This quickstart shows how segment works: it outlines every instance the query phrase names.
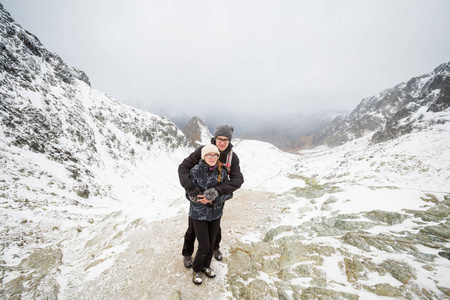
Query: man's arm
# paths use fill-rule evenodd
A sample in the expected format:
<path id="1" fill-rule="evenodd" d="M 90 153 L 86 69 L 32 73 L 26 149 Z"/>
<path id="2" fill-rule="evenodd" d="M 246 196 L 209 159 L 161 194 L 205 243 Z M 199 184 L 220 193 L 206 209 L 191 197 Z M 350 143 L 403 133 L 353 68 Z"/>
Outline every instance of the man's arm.
<path id="1" fill-rule="evenodd" d="M 202 147 L 200 147 L 197 149 L 186 158 L 183 161 L 179 166 L 178 168 L 178 172 L 180 183 L 186 190 L 192 189 L 194 186 L 190 177 L 190 170 L 200 161 L 201 157 L 201 151 Z"/>
<path id="2" fill-rule="evenodd" d="M 229 175 L 229 180 L 224 182 L 220 184 L 215 187 L 219 192 L 222 195 L 232 194 L 235 191 L 240 188 L 244 181 L 243 174 L 241 173 L 238 156 L 233 151 L 233 154 L 231 166 L 231 171 Z"/>

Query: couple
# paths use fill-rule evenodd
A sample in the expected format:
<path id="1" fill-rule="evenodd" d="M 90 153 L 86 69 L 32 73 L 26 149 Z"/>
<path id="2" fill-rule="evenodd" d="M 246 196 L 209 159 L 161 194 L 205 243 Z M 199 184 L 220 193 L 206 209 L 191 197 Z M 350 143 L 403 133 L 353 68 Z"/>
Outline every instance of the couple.
<path id="1" fill-rule="evenodd" d="M 211 144 L 199 148 L 181 162 L 178 170 L 180 182 L 186 191 L 186 196 L 190 202 L 189 219 L 188 228 L 186 232 L 182 254 L 184 258 L 184 266 L 193 268 L 193 282 L 198 285 L 202 283 L 202 273 L 211 278 L 216 276 L 210 265 L 214 251 L 216 260 L 221 260 L 219 245 L 221 238 L 220 220 L 223 213 L 224 201 L 232 198 L 232 193 L 242 185 L 244 181 L 240 168 L 238 156 L 231 151 L 233 146 L 230 142 L 234 128 L 228 125 L 219 125 L 216 129 L 214 136 L 211 140 Z M 192 263 L 195 237 L 198 241 L 198 250 Z"/>

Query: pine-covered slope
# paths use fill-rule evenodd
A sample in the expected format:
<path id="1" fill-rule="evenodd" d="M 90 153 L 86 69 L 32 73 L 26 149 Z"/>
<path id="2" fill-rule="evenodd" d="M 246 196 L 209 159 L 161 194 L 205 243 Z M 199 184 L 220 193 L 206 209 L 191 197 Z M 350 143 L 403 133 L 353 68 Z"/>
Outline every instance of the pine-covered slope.
<path id="1" fill-rule="evenodd" d="M 444 63 L 428 74 L 413 78 L 406 83 L 401 83 L 374 96 L 363 99 L 359 105 L 348 116 L 339 116 L 325 129 L 315 136 L 312 143 L 316 146 L 321 145 L 336 146 L 371 133 L 373 144 L 394 139 L 405 134 L 426 129 L 436 124 L 448 122 L 450 118 L 449 108 L 450 104 L 450 63 Z"/>

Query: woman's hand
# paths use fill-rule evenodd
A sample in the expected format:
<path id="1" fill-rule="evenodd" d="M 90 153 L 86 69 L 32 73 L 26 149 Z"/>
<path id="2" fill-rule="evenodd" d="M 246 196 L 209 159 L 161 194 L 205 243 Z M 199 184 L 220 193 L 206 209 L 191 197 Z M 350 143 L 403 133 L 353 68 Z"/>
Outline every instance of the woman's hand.
<path id="1" fill-rule="evenodd" d="M 203 204 L 211 204 L 212 202 L 212 200 L 210 200 L 206 199 L 204 195 L 199 195 L 197 200 L 199 200 L 197 201 Z"/>

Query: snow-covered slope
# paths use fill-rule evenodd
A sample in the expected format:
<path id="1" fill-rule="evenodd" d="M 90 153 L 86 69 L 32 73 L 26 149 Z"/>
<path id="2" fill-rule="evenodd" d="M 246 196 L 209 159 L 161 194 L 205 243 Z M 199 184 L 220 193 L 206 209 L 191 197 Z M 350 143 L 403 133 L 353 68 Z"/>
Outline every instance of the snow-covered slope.
<path id="1" fill-rule="evenodd" d="M 327 180 L 337 182 L 349 182 L 377 186 L 393 186 L 413 188 L 434 191 L 448 191 L 450 179 L 450 124 L 450 113 L 445 116 L 448 121 L 444 124 L 439 124 L 428 130 L 404 135 L 396 139 L 372 145 L 370 141 L 370 135 L 354 140 L 343 145 L 332 149 L 320 148 L 300 152 L 302 159 L 300 171 L 308 176 L 315 176 Z"/>
<path id="2" fill-rule="evenodd" d="M 401 83 L 374 96 L 363 99 L 350 115 L 337 117 L 326 129 L 314 136 L 313 145 L 323 145 L 336 146 L 371 133 L 373 143 L 394 139 L 402 135 L 423 130 L 437 123 L 447 122 L 447 120 L 440 112 L 447 111 L 450 106 L 450 63 L 444 63 L 431 72 L 411 79 L 405 83 Z"/>
<path id="3" fill-rule="evenodd" d="M 240 238 L 240 242 L 230 246 L 228 257 L 228 291 L 236 299 L 252 296 L 256 298 L 276 299 L 447 299 L 450 295 L 450 224 L 450 111 L 444 100 L 438 110 L 433 109 L 438 101 L 427 101 L 422 99 L 444 99 L 435 97 L 441 90 L 430 89 L 430 94 L 420 93 L 421 106 L 407 105 L 411 110 L 396 122 L 388 122 L 384 129 L 361 126 L 362 122 L 347 123 L 341 133 L 357 133 L 341 145 L 330 148 L 324 145 L 311 150 L 298 151 L 298 155 L 287 154 L 268 144 L 252 141 L 238 141 L 235 148 L 240 157 L 243 173 L 247 176 L 245 184 L 247 189 L 277 193 L 268 195 L 269 203 L 273 210 L 264 223 L 258 225 L 267 227 L 259 233 L 253 229 Z M 374 130 L 392 131 L 388 138 L 375 141 Z M 378 116 L 390 114 L 391 106 L 386 105 L 386 111 L 379 107 Z M 359 120 L 367 119 L 369 108 Z M 430 77 L 423 77 L 421 83 L 427 82 Z"/>
<path id="4" fill-rule="evenodd" d="M 450 295 L 450 233 L 449 229 L 450 197 L 450 115 L 446 110 L 438 116 L 446 121 L 388 141 L 372 144 L 370 134 L 331 149 L 324 147 L 299 152 L 298 156 L 284 153 L 267 144 L 254 141 L 239 141 L 235 148 L 242 162 L 242 169 L 247 179 L 245 184 L 247 188 L 258 191 L 271 191 L 269 204 L 273 210 L 264 223 L 256 226 L 268 226 L 263 231 L 250 230 L 228 250 L 228 291 L 236 300 L 251 295 L 257 298 L 273 299 L 447 299 Z"/>
<path id="5" fill-rule="evenodd" d="M 284 192 L 296 186 L 304 186 L 304 181 L 297 178 L 288 178 L 295 171 L 298 161 L 298 155 L 287 153 L 268 143 L 254 140 L 233 140 L 234 146 L 233 150 L 239 157 L 241 170 L 245 177 L 244 187 L 250 190 L 255 190 L 279 193 Z"/>
<path id="6" fill-rule="evenodd" d="M 177 165 L 191 150 L 182 132 L 168 119 L 121 104 L 105 94 L 91 88 L 88 77 L 81 71 L 67 66 L 57 55 L 46 50 L 37 38 L 16 24 L 0 4 L 0 169 L 0 231 L 2 242 L 0 255 L 2 294 L 9 295 L 16 294 L 26 298 L 52 297 L 60 286 L 56 280 L 62 275 L 50 265 L 62 265 L 68 248 L 72 251 L 84 246 L 82 236 L 88 237 L 99 228 L 102 219 L 114 212 L 121 212 L 115 220 L 115 226 L 119 227 L 137 219 L 152 220 L 168 217 L 179 210 L 178 205 L 182 202 L 183 190 L 178 184 Z M 34 271 L 36 276 L 28 277 L 23 274 L 28 267 L 33 269 L 34 257 L 48 254 L 55 259 L 47 261 L 42 257 L 44 266 Z M 110 233 L 116 235 L 117 229 Z"/>

